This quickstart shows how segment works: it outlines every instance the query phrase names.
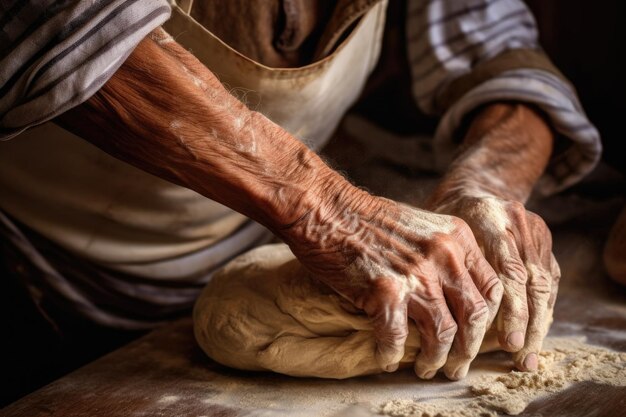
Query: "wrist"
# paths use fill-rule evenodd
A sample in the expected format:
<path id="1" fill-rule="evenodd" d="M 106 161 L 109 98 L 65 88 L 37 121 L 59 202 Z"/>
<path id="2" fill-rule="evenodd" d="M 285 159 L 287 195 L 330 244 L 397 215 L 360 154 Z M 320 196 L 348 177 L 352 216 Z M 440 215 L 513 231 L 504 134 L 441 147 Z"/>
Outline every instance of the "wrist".
<path id="1" fill-rule="evenodd" d="M 350 233 L 356 224 L 363 220 L 364 213 L 372 213 L 372 195 L 354 186 L 339 174 L 326 166 L 325 169 L 319 170 L 313 184 L 300 195 L 292 213 L 291 221 L 283 224 L 277 233 L 293 249 L 297 247 L 299 252 L 305 250 L 323 247 L 327 250 L 332 250 L 336 239 L 340 239 L 344 233 Z"/>
<path id="2" fill-rule="evenodd" d="M 276 151 L 273 158 L 263 158 L 266 162 L 263 174 L 255 176 L 265 187 L 254 187 L 252 191 L 255 204 L 262 213 L 263 220 L 259 220 L 284 240 L 301 239 L 302 230 L 298 227 L 315 212 L 315 216 L 330 216 L 332 210 L 341 210 L 340 206 L 348 200 L 347 195 L 354 195 L 360 191 L 341 175 L 326 164 L 317 154 L 287 132 L 272 123 L 259 113 L 261 127 L 257 128 L 257 132 L 268 137 L 268 141 Z"/>

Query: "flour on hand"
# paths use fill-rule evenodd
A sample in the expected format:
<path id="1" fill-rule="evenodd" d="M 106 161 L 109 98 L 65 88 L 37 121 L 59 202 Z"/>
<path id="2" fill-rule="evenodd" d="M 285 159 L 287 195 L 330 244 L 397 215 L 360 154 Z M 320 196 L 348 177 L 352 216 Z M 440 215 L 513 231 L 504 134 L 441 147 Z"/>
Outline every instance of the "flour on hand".
<path id="1" fill-rule="evenodd" d="M 199 297 L 194 310 L 194 330 L 197 341 L 208 356 L 224 365 L 245 370 L 267 370 L 293 376 L 331 378 L 340 379 L 383 372 L 375 360 L 376 343 L 370 319 L 329 288 L 312 278 L 310 274 L 298 261 L 285 244 L 262 246 L 237 258 L 215 275 Z M 420 346 L 420 339 L 414 324 L 409 323 L 409 333 L 400 367 L 412 367 Z M 494 332 L 483 343 L 482 351 L 497 344 Z"/>

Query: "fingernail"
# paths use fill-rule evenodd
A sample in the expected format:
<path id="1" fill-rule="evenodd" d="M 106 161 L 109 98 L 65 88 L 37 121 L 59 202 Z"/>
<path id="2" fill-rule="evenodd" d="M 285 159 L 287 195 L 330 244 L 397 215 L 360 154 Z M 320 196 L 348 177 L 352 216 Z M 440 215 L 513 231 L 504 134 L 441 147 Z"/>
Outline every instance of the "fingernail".
<path id="1" fill-rule="evenodd" d="M 391 364 L 386 367 L 385 370 L 387 372 L 395 372 L 399 367 L 399 363 L 394 363 L 396 364 Z"/>
<path id="2" fill-rule="evenodd" d="M 507 342 L 510 347 L 512 348 L 516 348 L 517 349 L 523 347 L 524 343 L 524 337 L 523 333 L 519 331 L 515 331 L 515 332 L 510 333 L 507 338 Z"/>
<path id="3" fill-rule="evenodd" d="M 436 370 L 432 370 L 425 372 L 422 377 L 422 379 L 431 379 L 435 376 L 436 372 Z"/>
<path id="4" fill-rule="evenodd" d="M 538 358 L 536 354 L 534 353 L 529 353 L 525 358 L 523 364 L 525 369 L 529 371 L 533 371 L 537 370 L 538 366 Z"/>
<path id="5" fill-rule="evenodd" d="M 469 367 L 469 363 L 468 365 L 464 365 L 457 369 L 453 377 L 454 380 L 459 380 L 463 379 L 467 375 Z"/>

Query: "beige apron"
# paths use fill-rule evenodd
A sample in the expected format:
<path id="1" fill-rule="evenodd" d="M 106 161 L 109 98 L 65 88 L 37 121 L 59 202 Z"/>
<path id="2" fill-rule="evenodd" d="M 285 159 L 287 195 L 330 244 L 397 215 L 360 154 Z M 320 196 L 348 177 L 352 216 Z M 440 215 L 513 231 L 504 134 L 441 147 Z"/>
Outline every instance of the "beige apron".
<path id="1" fill-rule="evenodd" d="M 162 180 L 111 157 L 97 148 L 50 122 L 26 132 L 11 141 L 0 143 L 0 209 L 56 244 L 76 255 L 112 270 L 162 280 L 184 278 L 219 264 L 243 250 L 248 243 L 267 233 L 263 228 L 230 209 L 189 190 Z M 338 48 L 322 60 L 301 68 L 278 69 L 266 67 L 241 55 L 200 25 L 189 15 L 190 1 L 181 1 L 183 7 L 174 5 L 172 17 L 164 27 L 177 41 L 190 50 L 240 99 L 286 129 L 314 149 L 319 149 L 329 137 L 350 105 L 355 101 L 379 57 L 386 5 L 386 0 L 374 4 Z M 219 245 L 239 234 L 226 248 Z"/>

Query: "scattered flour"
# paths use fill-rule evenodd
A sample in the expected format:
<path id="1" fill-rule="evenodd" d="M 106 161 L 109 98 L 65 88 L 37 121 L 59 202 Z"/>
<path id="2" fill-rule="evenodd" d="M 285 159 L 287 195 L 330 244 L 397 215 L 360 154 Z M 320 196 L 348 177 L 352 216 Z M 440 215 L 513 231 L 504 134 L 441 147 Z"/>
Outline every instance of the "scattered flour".
<path id="1" fill-rule="evenodd" d="M 321 377 L 327 380 L 293 379 L 277 385 L 277 379 L 272 380 L 272 390 L 257 381 L 243 387 L 240 379 L 232 379 L 233 389 L 223 382 L 214 389 L 221 393 L 208 399 L 211 404 L 238 405 L 244 409 L 283 408 L 311 411 L 308 415 L 322 416 L 343 405 L 367 402 L 371 412 L 395 417 L 464 417 L 495 416 L 499 413 L 520 414 L 535 398 L 566 389 L 574 381 L 589 381 L 626 387 L 626 354 L 587 344 L 576 339 L 548 338 L 539 357 L 539 370 L 534 373 L 511 371 L 510 365 L 495 353 L 490 357 L 479 357 L 473 363 L 467 378 L 454 384 L 450 381 L 420 381 L 411 373 L 398 375 L 398 381 L 391 375 L 382 375 L 366 382 L 352 377 L 380 374 L 381 370 L 374 358 L 375 345 L 370 321 L 363 315 L 347 310 L 338 295 L 314 282 L 284 244 L 259 247 L 238 258 L 213 277 L 196 303 L 194 314 L 194 331 L 199 345 L 213 359 L 230 367 L 251 371 L 270 371 L 298 377 Z M 401 366 L 412 368 L 420 348 L 420 338 L 411 322 Z M 491 351 L 491 343 L 483 343 L 483 351 Z M 330 382 L 328 378 L 344 380 L 338 383 Z M 312 408 L 327 410 L 314 414 Z"/>
<path id="2" fill-rule="evenodd" d="M 496 416 L 500 413 L 516 415 L 522 412 L 530 402 L 541 396 L 560 391 L 568 387 L 572 382 L 587 381 L 618 386 L 626 386 L 626 353 L 611 351 L 601 347 L 588 345 L 573 339 L 562 339 L 548 338 L 546 349 L 539 356 L 539 371 L 531 373 L 512 371 L 505 374 L 493 374 L 477 376 L 468 381 L 471 397 L 462 399 L 442 398 L 426 402 L 414 400 L 396 400 L 385 402 L 373 411 L 380 414 L 397 417 L 471 417 Z"/>

